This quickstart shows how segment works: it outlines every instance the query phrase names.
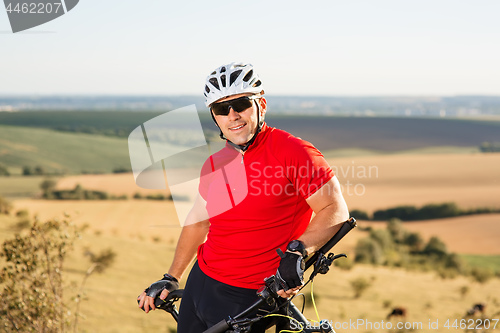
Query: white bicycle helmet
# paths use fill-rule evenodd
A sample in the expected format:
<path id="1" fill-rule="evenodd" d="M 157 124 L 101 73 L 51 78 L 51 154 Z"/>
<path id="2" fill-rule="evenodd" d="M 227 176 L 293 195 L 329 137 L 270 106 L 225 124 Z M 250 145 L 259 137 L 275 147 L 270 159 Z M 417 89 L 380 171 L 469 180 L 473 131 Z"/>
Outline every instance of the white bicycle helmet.
<path id="1" fill-rule="evenodd" d="M 205 98 L 205 104 L 208 108 L 213 103 L 219 99 L 233 95 L 244 93 L 251 93 L 256 94 L 264 92 L 262 83 L 258 75 L 255 73 L 251 64 L 239 63 L 234 62 L 227 65 L 224 65 L 218 68 L 207 77 L 204 94 Z"/>

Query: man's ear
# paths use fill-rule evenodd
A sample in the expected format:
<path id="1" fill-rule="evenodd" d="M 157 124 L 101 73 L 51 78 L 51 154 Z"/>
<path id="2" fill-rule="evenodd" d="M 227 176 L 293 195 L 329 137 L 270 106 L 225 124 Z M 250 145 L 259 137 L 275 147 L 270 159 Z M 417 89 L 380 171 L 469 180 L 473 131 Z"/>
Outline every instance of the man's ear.
<path id="1" fill-rule="evenodd" d="M 265 97 L 261 97 L 259 100 L 260 109 L 262 114 L 265 114 L 267 110 L 267 101 Z"/>

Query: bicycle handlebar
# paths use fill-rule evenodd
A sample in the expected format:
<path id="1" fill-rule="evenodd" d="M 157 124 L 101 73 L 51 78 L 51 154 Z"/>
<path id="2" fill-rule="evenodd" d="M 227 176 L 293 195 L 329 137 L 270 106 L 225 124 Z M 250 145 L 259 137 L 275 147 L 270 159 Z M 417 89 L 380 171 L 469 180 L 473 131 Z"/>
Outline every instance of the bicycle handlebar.
<path id="1" fill-rule="evenodd" d="M 204 331 L 203 333 L 221 333 L 225 332 L 229 329 L 231 328 L 231 327 L 225 319 L 223 319 L 218 323 Z"/>
<path id="2" fill-rule="evenodd" d="M 306 270 L 315 263 L 318 258 L 321 254 L 326 254 L 334 246 L 350 231 L 357 225 L 355 218 L 351 217 L 346 221 L 345 221 L 337 233 L 324 245 L 317 251 L 306 261 L 305 266 L 305 270 Z"/>

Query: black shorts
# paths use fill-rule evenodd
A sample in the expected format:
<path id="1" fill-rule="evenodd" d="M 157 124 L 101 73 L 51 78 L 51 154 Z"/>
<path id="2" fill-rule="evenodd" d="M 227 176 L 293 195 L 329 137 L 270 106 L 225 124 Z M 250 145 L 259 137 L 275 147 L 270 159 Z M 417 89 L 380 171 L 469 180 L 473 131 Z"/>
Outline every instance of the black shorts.
<path id="1" fill-rule="evenodd" d="M 180 307 L 177 332 L 180 333 L 200 333 L 229 316 L 233 317 L 241 312 L 258 300 L 256 290 L 236 287 L 222 283 L 208 276 L 202 272 L 196 262 L 191 271 L 186 284 Z M 274 318 L 266 318 L 253 325 L 251 333 L 264 333 L 266 328 L 272 326 L 275 320 Z M 264 314 L 270 309 L 262 309 L 260 315 Z"/>

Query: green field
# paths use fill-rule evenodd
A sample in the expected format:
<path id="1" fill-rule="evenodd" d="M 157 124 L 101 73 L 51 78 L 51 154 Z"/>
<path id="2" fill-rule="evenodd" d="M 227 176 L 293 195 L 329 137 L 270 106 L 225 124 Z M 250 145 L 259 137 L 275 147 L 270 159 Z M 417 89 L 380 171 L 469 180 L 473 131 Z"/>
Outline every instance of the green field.
<path id="1" fill-rule="evenodd" d="M 500 274 L 500 255 L 461 255 L 462 258 L 472 267 L 477 267 L 488 268 L 492 270 L 494 272 L 499 272 Z"/>
<path id="2" fill-rule="evenodd" d="M 39 165 L 49 172 L 71 173 L 92 172 L 103 172 L 108 173 L 117 168 L 125 168 L 130 169 L 127 140 L 123 138 L 109 137 L 79 133 L 71 133 L 59 132 L 47 129 L 10 126 L 0 126 L 0 164 L 7 166 L 12 173 L 16 173 L 24 166 L 34 167 Z"/>

